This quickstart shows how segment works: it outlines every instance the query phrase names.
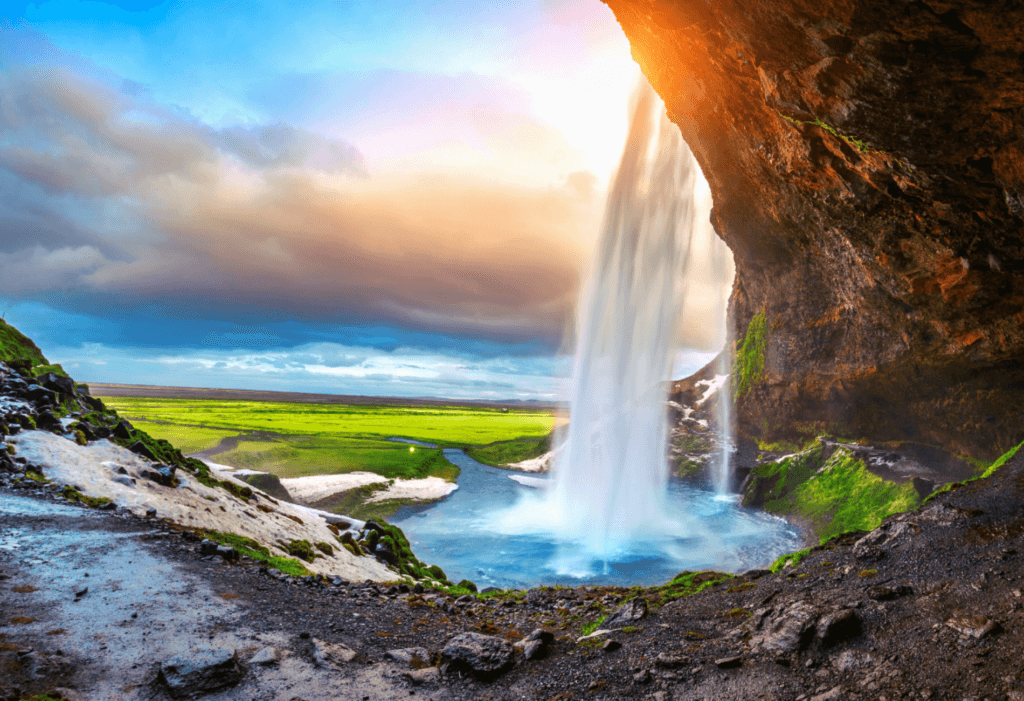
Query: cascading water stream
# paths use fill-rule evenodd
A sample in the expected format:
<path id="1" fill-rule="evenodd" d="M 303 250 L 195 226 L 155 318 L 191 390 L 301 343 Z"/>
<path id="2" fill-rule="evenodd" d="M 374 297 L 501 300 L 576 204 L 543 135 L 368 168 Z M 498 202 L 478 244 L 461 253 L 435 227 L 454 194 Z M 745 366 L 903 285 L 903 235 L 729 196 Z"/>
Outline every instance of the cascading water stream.
<path id="1" fill-rule="evenodd" d="M 445 449 L 445 457 L 461 468 L 457 492 L 433 506 L 400 510 L 392 522 L 402 528 L 422 559 L 441 565 L 451 578 L 471 578 L 479 584 L 521 588 L 543 584 L 597 582 L 624 585 L 662 583 L 683 569 L 733 571 L 764 565 L 801 545 L 799 534 L 778 518 L 749 511 L 723 495 L 728 487 L 731 444 L 729 406 L 729 367 L 719 367 L 704 396 L 717 398 L 721 435 L 716 495 L 669 478 L 667 461 L 668 423 L 666 413 L 667 387 L 679 347 L 719 347 L 726 342 L 724 304 L 732 271 L 731 254 L 710 226 L 711 196 L 698 165 L 652 89 L 645 82 L 638 97 L 623 158 L 609 195 L 604 228 L 578 309 L 576 353 L 570 399 L 571 418 L 567 439 L 556 454 L 553 475 L 525 475 L 477 463 L 458 450 Z"/>
<path id="2" fill-rule="evenodd" d="M 623 157 L 609 195 L 603 232 L 578 312 L 577 345 L 570 399 L 571 422 L 565 447 L 554 466 L 552 497 L 561 528 L 596 557 L 609 557 L 633 539 L 657 531 L 665 519 L 667 423 L 665 413 L 666 388 L 678 348 L 678 325 L 683 306 L 691 238 L 698 215 L 697 190 L 700 169 L 676 126 L 669 121 L 660 100 L 645 81 L 639 93 Z"/>

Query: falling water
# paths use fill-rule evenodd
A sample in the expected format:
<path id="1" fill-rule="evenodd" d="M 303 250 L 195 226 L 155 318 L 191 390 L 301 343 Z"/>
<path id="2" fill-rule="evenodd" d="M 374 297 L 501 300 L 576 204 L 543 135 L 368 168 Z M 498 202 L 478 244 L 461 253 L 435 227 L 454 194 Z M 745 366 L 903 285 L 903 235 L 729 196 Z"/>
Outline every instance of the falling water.
<path id="1" fill-rule="evenodd" d="M 726 496 L 729 492 L 732 474 L 732 465 L 733 437 L 731 412 L 732 408 L 732 390 L 730 380 L 732 366 L 730 348 L 727 341 L 725 350 L 718 358 L 716 364 L 716 380 L 721 382 L 717 398 L 716 410 L 720 441 L 713 479 L 715 490 L 719 496 Z"/>
<path id="2" fill-rule="evenodd" d="M 734 501 L 668 478 L 666 396 L 674 360 L 680 347 L 727 347 L 725 300 L 733 272 L 731 254 L 710 227 L 711 195 L 693 157 L 653 91 L 645 84 L 638 97 L 623 158 L 609 195 L 604 228 L 578 311 L 577 338 L 568 438 L 556 454 L 553 475 L 528 476 L 480 464 L 458 450 L 446 449 L 444 457 L 460 467 L 459 488 L 453 495 L 429 507 L 401 510 L 394 518 L 421 557 L 438 564 L 453 578 L 471 578 L 479 584 L 521 588 L 545 584 L 605 583 L 626 586 L 664 582 L 682 569 L 733 571 L 765 566 L 781 554 L 801 548 L 800 534 L 779 518 L 745 509 Z M 721 368 L 705 394 L 723 399 L 730 393 L 728 368 Z M 722 437 L 721 484 L 728 485 L 729 435 Z M 716 422 L 729 427 L 728 404 Z"/>
<path id="3" fill-rule="evenodd" d="M 665 515 L 667 426 L 665 414 L 666 387 L 678 347 L 678 321 L 684 302 L 685 280 L 696 213 L 695 192 L 700 179 L 698 166 L 677 127 L 671 123 L 654 91 L 645 84 L 640 91 L 623 156 L 609 196 L 602 235 L 578 313 L 577 344 L 570 399 L 571 422 L 565 447 L 555 465 L 552 497 L 563 529 L 596 556 L 610 556 L 638 536 L 647 536 L 661 527 Z"/>

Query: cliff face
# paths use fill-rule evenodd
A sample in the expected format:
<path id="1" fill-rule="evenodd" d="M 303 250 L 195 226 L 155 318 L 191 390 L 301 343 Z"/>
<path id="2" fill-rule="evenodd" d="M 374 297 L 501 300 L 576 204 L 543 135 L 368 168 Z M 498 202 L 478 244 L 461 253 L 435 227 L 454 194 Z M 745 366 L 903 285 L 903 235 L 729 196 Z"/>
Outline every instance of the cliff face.
<path id="1" fill-rule="evenodd" d="M 630 40 L 634 55 L 698 158 L 714 194 L 713 224 L 734 253 L 738 271 L 729 309 L 734 332 L 740 342 L 751 328 L 737 408 L 741 431 L 768 442 L 828 430 L 849 437 L 936 443 L 979 457 L 994 457 L 1024 437 L 1024 411 L 1018 402 L 1024 383 L 1024 250 L 1024 5 L 1018 2 L 947 0 L 607 0 Z"/>

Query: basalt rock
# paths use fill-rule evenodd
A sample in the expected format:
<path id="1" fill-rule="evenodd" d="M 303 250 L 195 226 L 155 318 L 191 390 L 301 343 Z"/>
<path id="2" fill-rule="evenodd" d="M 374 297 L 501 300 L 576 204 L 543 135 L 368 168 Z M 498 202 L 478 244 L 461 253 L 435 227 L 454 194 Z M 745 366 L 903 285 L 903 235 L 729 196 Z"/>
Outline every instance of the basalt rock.
<path id="1" fill-rule="evenodd" d="M 911 440 L 945 446 L 963 454 L 992 460 L 1024 437 L 1018 397 L 1024 377 L 1024 143 L 1024 4 L 978 0 L 850 0 L 846 2 L 655 0 L 607 0 L 631 42 L 632 51 L 700 163 L 714 196 L 713 225 L 734 253 L 737 272 L 729 310 L 733 334 L 741 346 L 732 387 L 741 431 L 764 441 L 793 440 L 824 430 L 882 440 Z"/>
<path id="2" fill-rule="evenodd" d="M 475 633 L 463 633 L 449 640 L 441 654 L 447 670 L 467 673 L 484 680 L 493 679 L 512 668 L 514 661 L 514 653 L 512 645 L 501 638 Z"/>
<path id="3" fill-rule="evenodd" d="M 161 663 L 158 679 L 165 684 L 172 697 L 182 698 L 213 691 L 237 684 L 244 675 L 244 669 L 240 666 L 237 654 L 233 650 L 220 648 L 219 649 L 194 650 Z"/>

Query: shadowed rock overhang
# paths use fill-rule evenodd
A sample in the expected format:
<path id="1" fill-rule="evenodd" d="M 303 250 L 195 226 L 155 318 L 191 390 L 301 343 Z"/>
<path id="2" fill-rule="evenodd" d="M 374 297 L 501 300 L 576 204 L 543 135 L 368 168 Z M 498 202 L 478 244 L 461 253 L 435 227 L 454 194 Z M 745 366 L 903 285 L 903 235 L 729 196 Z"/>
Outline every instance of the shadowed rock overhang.
<path id="1" fill-rule="evenodd" d="M 736 406 L 742 433 L 767 441 L 828 431 L 848 437 L 937 443 L 978 458 L 993 458 L 1024 437 L 1022 350 L 1024 346 L 1024 6 L 1018 3 L 926 0 L 892 1 L 607 0 L 632 44 L 632 52 L 700 162 L 714 195 L 714 227 L 734 252 L 737 274 L 729 308 L 733 332 L 741 343 L 752 328 L 760 332 L 763 351 L 750 367 Z"/>

